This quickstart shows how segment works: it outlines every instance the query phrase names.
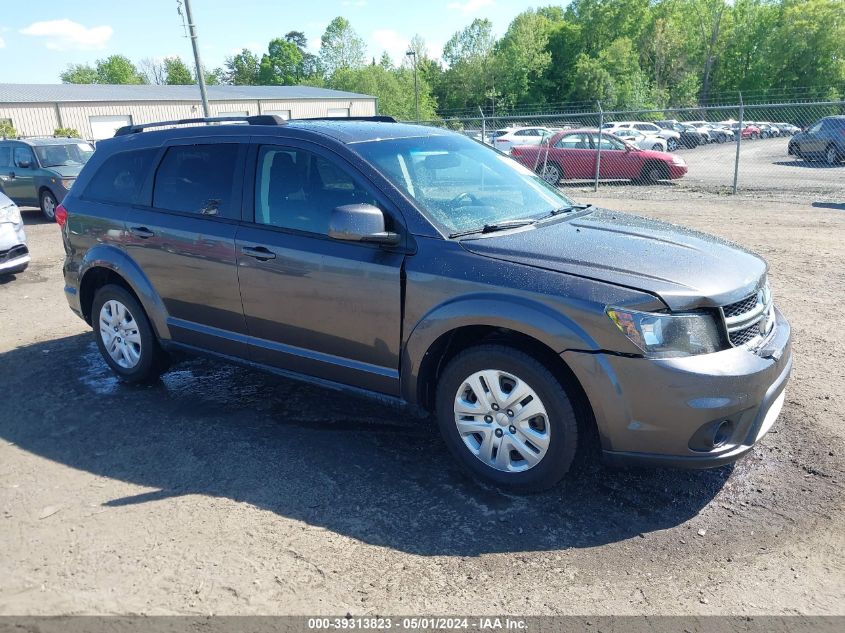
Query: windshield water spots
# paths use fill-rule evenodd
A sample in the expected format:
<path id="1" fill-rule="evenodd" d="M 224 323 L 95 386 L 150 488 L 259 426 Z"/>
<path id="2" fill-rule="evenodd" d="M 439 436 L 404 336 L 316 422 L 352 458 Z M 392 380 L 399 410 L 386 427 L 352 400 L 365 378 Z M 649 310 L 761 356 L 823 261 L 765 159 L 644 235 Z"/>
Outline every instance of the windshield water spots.
<path id="1" fill-rule="evenodd" d="M 448 234 L 481 228 L 486 225 L 545 216 L 557 209 L 572 205 L 572 201 L 529 170 L 507 156 L 465 137 L 456 135 L 371 141 L 355 144 L 356 151 L 411 197 L 435 225 Z"/>

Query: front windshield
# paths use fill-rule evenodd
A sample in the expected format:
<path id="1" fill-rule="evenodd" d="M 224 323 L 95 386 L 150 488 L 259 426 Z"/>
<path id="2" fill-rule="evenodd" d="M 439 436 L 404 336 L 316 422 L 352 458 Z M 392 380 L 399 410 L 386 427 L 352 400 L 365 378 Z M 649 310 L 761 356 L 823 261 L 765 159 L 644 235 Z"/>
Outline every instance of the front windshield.
<path id="1" fill-rule="evenodd" d="M 447 234 L 477 229 L 510 220 L 539 218 L 561 208 L 571 206 L 573 202 L 534 173 L 507 156 L 482 144 L 462 136 L 446 135 L 356 142 L 350 146 L 402 190 L 406 192 L 437 227 Z"/>
<path id="2" fill-rule="evenodd" d="M 76 143 L 71 143 L 60 145 L 48 145 L 38 146 L 34 148 L 42 167 L 73 166 L 80 166 L 85 164 L 94 152 L 94 148 L 89 143 L 80 141 Z"/>

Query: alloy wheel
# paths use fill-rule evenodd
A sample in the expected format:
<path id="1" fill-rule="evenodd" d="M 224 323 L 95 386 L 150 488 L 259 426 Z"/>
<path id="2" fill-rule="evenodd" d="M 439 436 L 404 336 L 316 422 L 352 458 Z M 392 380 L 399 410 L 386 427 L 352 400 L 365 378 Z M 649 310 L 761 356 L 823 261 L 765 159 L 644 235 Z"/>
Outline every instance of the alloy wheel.
<path id="1" fill-rule="evenodd" d="M 43 213 L 47 218 L 51 220 L 55 218 L 55 210 L 57 205 L 56 201 L 51 194 L 47 193 L 42 195 L 41 205 Z"/>
<path id="2" fill-rule="evenodd" d="M 838 156 L 835 147 L 829 146 L 826 151 L 826 163 L 829 165 L 833 165 L 837 162 Z"/>
<path id="3" fill-rule="evenodd" d="M 557 185 L 561 178 L 561 174 L 559 169 L 556 165 L 548 164 L 544 166 L 541 176 L 546 182 L 553 185 Z"/>
<path id="4" fill-rule="evenodd" d="M 133 369 L 141 359 L 141 336 L 136 322 L 133 316 L 124 304 L 112 298 L 104 303 L 99 313 L 99 332 L 104 347 L 114 362 L 124 369 Z"/>
<path id="5" fill-rule="evenodd" d="M 489 467 L 506 472 L 520 472 L 528 470 L 539 464 L 548 451 L 550 438 L 550 426 L 546 409 L 539 396 L 533 388 L 514 374 L 494 369 L 487 369 L 473 373 L 463 381 L 456 394 L 454 402 L 454 419 L 461 439 L 473 455 Z"/>

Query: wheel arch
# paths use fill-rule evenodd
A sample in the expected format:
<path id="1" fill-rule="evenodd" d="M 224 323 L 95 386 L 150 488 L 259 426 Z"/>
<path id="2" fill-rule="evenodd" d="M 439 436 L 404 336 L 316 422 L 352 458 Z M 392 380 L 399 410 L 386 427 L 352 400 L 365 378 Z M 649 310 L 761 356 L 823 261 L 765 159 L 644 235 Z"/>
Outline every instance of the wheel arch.
<path id="1" fill-rule="evenodd" d="M 80 307 L 84 318 L 90 325 L 92 317 L 91 309 L 96 290 L 105 285 L 111 283 L 124 287 L 136 298 L 143 308 L 158 339 L 169 339 L 170 335 L 167 323 L 167 314 L 164 304 L 147 277 L 136 263 L 122 251 L 110 245 L 98 245 L 87 252 L 83 260 L 79 275 L 79 285 Z"/>
<path id="2" fill-rule="evenodd" d="M 443 369 L 456 354 L 470 347 L 483 343 L 493 342 L 510 345 L 528 351 L 545 365 L 563 381 L 574 384 L 581 390 L 580 384 L 561 357 L 561 352 L 568 349 L 596 350 L 600 347 L 576 324 L 546 306 L 529 302 L 518 302 L 497 297 L 477 297 L 443 305 L 432 311 L 415 326 L 404 346 L 402 357 L 401 390 L 403 399 L 428 411 L 433 411 L 435 387 Z"/>

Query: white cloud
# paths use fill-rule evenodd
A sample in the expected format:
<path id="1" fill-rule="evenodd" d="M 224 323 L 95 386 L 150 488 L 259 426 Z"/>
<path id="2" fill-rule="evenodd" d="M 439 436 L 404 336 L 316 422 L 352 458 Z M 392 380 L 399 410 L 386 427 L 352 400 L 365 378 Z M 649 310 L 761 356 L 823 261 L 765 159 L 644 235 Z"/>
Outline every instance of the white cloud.
<path id="1" fill-rule="evenodd" d="M 455 10 L 459 11 L 465 15 L 476 13 L 483 8 L 494 4 L 494 0 L 467 0 L 464 2 L 450 2 L 446 7 L 451 10 Z"/>
<path id="2" fill-rule="evenodd" d="M 380 29 L 372 32 L 371 39 L 374 44 L 371 48 L 376 52 L 377 57 L 384 51 L 388 53 L 395 63 L 400 63 L 404 57 L 409 45 L 410 39 L 391 29 Z"/>
<path id="3" fill-rule="evenodd" d="M 106 25 L 88 28 L 78 23 L 68 19 L 36 22 L 21 30 L 20 34 L 44 38 L 45 45 L 48 49 L 60 51 L 71 50 L 93 50 L 105 48 L 113 33 L 112 27 Z"/>

